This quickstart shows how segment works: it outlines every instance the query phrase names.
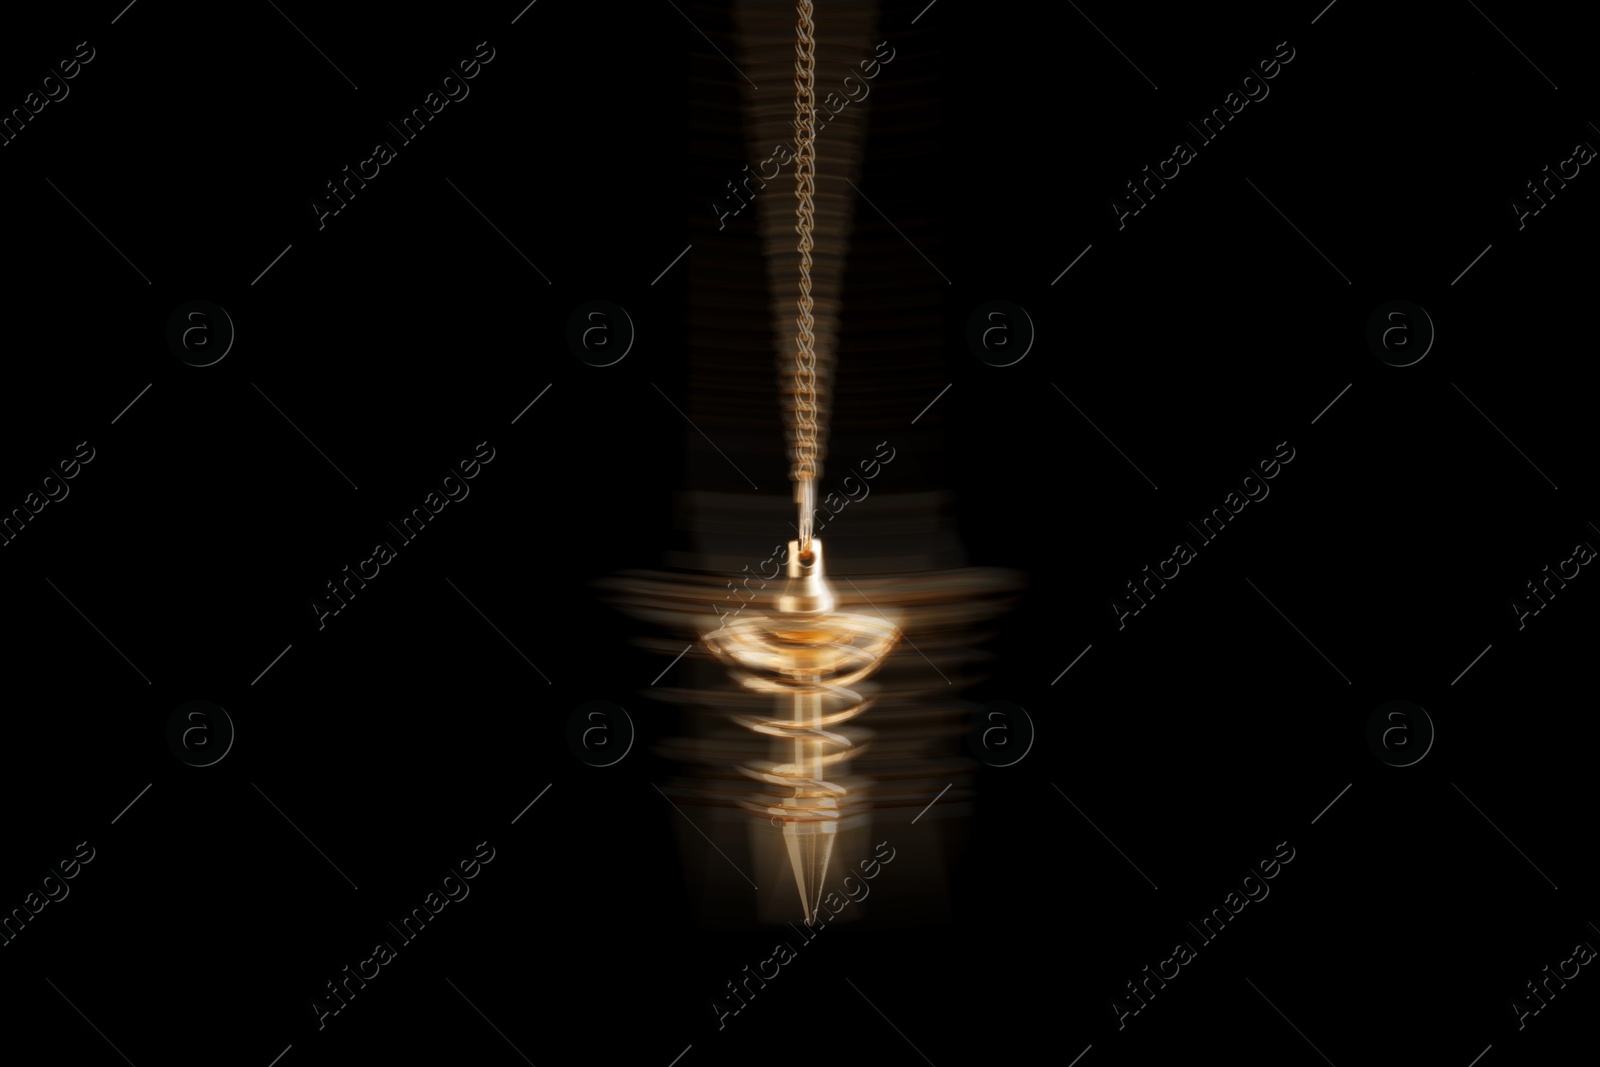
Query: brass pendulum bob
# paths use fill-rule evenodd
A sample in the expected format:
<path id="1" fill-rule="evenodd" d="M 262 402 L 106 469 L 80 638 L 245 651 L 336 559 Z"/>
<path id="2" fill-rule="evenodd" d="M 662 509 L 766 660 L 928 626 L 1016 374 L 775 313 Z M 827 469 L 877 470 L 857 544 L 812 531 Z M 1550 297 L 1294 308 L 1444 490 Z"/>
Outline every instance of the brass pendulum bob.
<path id="1" fill-rule="evenodd" d="M 834 611 L 837 600 L 824 572 L 822 541 L 814 539 L 804 554 L 798 541 L 790 541 L 785 584 L 776 599 L 776 614 L 743 619 L 703 637 L 706 647 L 732 670 L 737 680 L 747 688 L 776 695 L 778 708 L 771 717 L 736 716 L 737 723 L 790 746 L 789 761 L 741 765 L 740 772 L 775 789 L 740 803 L 781 827 L 807 924 L 815 920 L 841 817 L 840 801 L 848 790 L 825 777 L 828 769 L 844 763 L 866 747 L 830 729 L 863 713 L 870 702 L 848 687 L 875 672 L 899 638 L 899 630 L 888 621 Z"/>

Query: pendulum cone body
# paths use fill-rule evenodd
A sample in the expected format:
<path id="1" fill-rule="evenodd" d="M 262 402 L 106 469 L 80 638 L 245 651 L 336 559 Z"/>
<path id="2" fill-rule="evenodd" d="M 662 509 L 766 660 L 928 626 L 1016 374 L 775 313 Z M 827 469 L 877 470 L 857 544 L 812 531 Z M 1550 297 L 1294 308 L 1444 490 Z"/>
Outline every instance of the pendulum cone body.
<path id="1" fill-rule="evenodd" d="M 804 823 L 792 822 L 784 826 L 785 842 L 802 903 L 807 924 L 815 924 L 820 904 L 833 846 L 837 836 L 834 823 Z"/>

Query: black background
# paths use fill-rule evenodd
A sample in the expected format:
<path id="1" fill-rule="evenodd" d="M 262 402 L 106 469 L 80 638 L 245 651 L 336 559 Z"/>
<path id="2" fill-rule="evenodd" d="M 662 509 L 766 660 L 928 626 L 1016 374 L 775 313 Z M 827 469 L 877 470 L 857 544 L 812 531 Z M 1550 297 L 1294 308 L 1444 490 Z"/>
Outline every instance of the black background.
<path id="1" fill-rule="evenodd" d="M 1597 996 L 1586 968 L 1520 1031 L 1508 1002 L 1597 931 L 1591 846 L 1593 589 L 1586 569 L 1519 630 L 1509 599 L 1597 532 L 1587 368 L 1596 194 L 1587 167 L 1519 231 L 1508 200 L 1595 131 L 1588 47 L 1569 13 L 1449 4 L 1414 15 L 1359 1 L 1207 9 L 940 2 L 885 5 L 879 34 L 899 50 L 869 105 L 934 104 L 942 150 L 871 186 L 888 219 L 939 227 L 924 283 L 943 301 L 947 390 L 917 427 L 940 436 L 970 560 L 1028 574 L 979 698 L 1022 704 L 1039 738 L 1019 765 L 984 771 L 949 925 L 891 932 L 866 920 L 827 936 L 720 1031 L 708 1001 L 773 939 L 697 930 L 652 745 L 674 733 L 674 713 L 639 695 L 664 664 L 629 644 L 635 628 L 596 599 L 595 579 L 661 562 L 690 430 L 655 389 L 681 396 L 687 376 L 683 250 L 710 171 L 687 153 L 691 71 L 717 70 L 698 24 L 732 55 L 726 12 L 668 4 L 307 8 L 139 1 L 9 19 L 0 47 L 5 109 L 85 39 L 97 55 L 0 155 L 7 215 L 1 507 L 18 507 L 48 468 L 86 439 L 96 456 L 0 555 L 7 628 L 1 906 L 8 911 L 80 840 L 97 856 L 0 954 L 7 1052 L 85 1063 L 306 1063 L 357 1061 L 732 1063 L 1071 1061 L 1141 1063 L 1179 1054 L 1319 1062 L 1535 1063 L 1588 1036 Z M 308 1003 L 480 840 L 496 850 L 471 890 L 320 1030 Z M 321 630 L 307 603 L 482 440 L 495 450 L 470 490 Z M 481 40 L 496 50 L 470 89 L 320 230 L 307 203 Z M 1121 629 L 1109 602 L 1282 441 L 1295 450 L 1270 489 Z M 1295 50 L 1269 87 L 1121 230 L 1108 203 L 1283 40 Z M 1120 1030 L 1111 1003 L 1281 841 L 1295 849 L 1270 889 Z M 627 761 L 602 771 L 579 763 L 564 741 L 568 714 L 592 698 L 626 705 L 641 735 Z M 586 366 L 565 345 L 568 314 L 590 298 L 626 306 L 640 338 L 617 366 Z M 966 316 L 992 298 L 1026 307 L 1038 337 L 1020 364 L 991 367 L 966 348 Z M 238 332 L 227 359 L 195 369 L 166 346 L 167 317 L 193 298 L 224 305 Z M 166 745 L 168 716 L 194 698 L 226 707 L 238 736 L 223 762 L 189 768 Z M 1438 338 L 1421 363 L 1390 367 L 1365 342 L 1368 315 L 1395 298 L 1426 308 Z M 1386 767 L 1365 741 L 1372 710 L 1397 698 L 1426 708 L 1437 736 L 1422 762 Z M 909 426 L 921 404 L 883 411 L 886 432 Z M 864 183 L 884 128 L 870 112 Z M 744 83 L 722 63 L 730 104 Z"/>

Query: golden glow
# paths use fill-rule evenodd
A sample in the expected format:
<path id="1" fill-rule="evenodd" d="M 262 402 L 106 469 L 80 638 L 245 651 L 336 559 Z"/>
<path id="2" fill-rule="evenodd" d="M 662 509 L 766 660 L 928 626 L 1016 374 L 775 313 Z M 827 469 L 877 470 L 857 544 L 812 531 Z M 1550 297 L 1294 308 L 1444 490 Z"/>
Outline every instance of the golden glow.
<path id="1" fill-rule="evenodd" d="M 838 826 L 845 786 L 824 776 L 825 769 L 843 764 L 866 747 L 831 728 L 863 713 L 871 702 L 849 687 L 876 671 L 901 635 L 892 623 L 866 616 L 832 611 L 835 600 L 823 570 L 821 540 L 812 540 L 808 560 L 802 560 L 798 541 L 790 541 L 787 585 L 778 599 L 778 615 L 744 618 L 702 637 L 705 645 L 747 689 L 775 695 L 778 713 L 771 716 L 737 715 L 734 722 L 771 738 L 789 761 L 740 765 L 742 774 L 779 790 L 740 801 L 747 809 L 766 815 L 781 827 L 807 923 L 815 919 Z"/>

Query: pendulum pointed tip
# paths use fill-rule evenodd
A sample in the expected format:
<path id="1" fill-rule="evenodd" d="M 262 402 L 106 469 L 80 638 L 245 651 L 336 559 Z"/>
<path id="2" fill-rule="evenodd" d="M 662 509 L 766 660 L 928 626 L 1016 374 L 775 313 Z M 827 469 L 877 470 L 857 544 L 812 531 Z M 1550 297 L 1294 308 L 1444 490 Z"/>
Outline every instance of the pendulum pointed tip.
<path id="1" fill-rule="evenodd" d="M 814 925 L 818 914 L 826 875 L 836 834 L 832 823 L 791 823 L 784 827 L 787 848 L 807 924 Z"/>

